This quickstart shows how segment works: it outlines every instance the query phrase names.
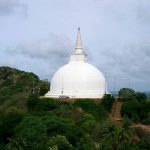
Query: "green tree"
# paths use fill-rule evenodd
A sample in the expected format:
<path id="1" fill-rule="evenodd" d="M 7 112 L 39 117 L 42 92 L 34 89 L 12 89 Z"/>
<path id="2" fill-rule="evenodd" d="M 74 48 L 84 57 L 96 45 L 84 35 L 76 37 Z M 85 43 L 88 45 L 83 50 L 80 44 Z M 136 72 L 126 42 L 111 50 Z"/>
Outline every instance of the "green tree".
<path id="1" fill-rule="evenodd" d="M 50 82 L 49 84 L 48 80 L 42 80 L 44 81 L 40 81 L 39 86 L 39 95 L 42 96 L 47 93 L 50 89 Z"/>
<path id="2" fill-rule="evenodd" d="M 13 139 L 10 139 L 10 143 L 6 144 L 4 149 L 7 150 L 24 150 L 24 148 L 19 144 L 17 140 Z"/>
<path id="3" fill-rule="evenodd" d="M 119 96 L 123 98 L 123 100 L 126 100 L 124 101 L 132 99 L 135 95 L 135 91 L 133 89 L 127 88 L 123 88 L 119 90 Z"/>
<path id="4" fill-rule="evenodd" d="M 134 122 L 140 121 L 139 111 L 141 106 L 140 107 L 140 102 L 139 104 L 138 100 L 134 99 L 135 100 L 125 102 L 122 106 L 121 111 L 122 116 L 126 116 L 131 119 L 133 120 L 131 121 L 136 121 Z"/>
<path id="5" fill-rule="evenodd" d="M 95 144 L 93 140 L 91 138 L 89 134 L 86 134 L 78 140 L 77 149 L 80 150 L 98 150 L 98 149 Z"/>
<path id="6" fill-rule="evenodd" d="M 41 150 L 45 149 L 46 150 L 48 145 L 47 144 L 47 133 L 46 126 L 44 125 L 39 117 L 30 116 L 23 119 L 20 123 L 15 129 L 15 140 L 22 146 L 24 150 Z"/>
<path id="7" fill-rule="evenodd" d="M 28 110 L 30 111 L 34 111 L 36 106 L 38 102 L 38 100 L 37 96 L 33 95 L 31 95 L 27 101 L 26 103 L 27 105 Z"/>
<path id="8" fill-rule="evenodd" d="M 110 94 L 105 94 L 102 99 L 102 103 L 105 109 L 110 112 L 112 108 L 113 103 L 115 102 L 115 98 Z"/>
<path id="9" fill-rule="evenodd" d="M 102 103 L 99 103 L 95 109 L 94 110 L 92 114 L 95 118 L 96 119 L 99 121 L 103 121 L 103 120 L 107 119 L 108 115 L 109 112 L 107 110 Z"/>
<path id="10" fill-rule="evenodd" d="M 100 133 L 100 149 L 113 149 L 111 150 L 117 149 L 118 144 L 117 135 L 119 129 L 113 124 L 109 122 L 110 123 L 106 123 L 102 125 Z"/>
<path id="11" fill-rule="evenodd" d="M 144 137 L 139 141 L 137 143 L 140 150 L 149 150 L 150 146 L 150 137 Z"/>
<path id="12" fill-rule="evenodd" d="M 49 98 L 44 98 L 42 99 L 38 99 L 38 102 L 36 106 L 36 110 L 39 111 L 48 111 L 53 110 L 60 107 L 58 106 L 60 105 L 59 102 L 53 99 Z"/>
<path id="13" fill-rule="evenodd" d="M 73 147 L 69 142 L 65 136 L 60 135 L 56 135 L 56 136 L 51 137 L 48 142 L 49 146 L 50 146 L 50 150 L 54 149 L 59 150 L 73 150 L 74 148 Z"/>
<path id="14" fill-rule="evenodd" d="M 14 129 L 19 123 L 23 118 L 24 117 L 23 113 L 20 112 L 17 108 L 13 107 L 11 107 L 6 114 L 3 114 L 0 118 L 0 141 L 6 143 L 7 143 L 9 138 L 11 138 L 14 133 Z"/>
<path id="15" fill-rule="evenodd" d="M 147 99 L 147 97 L 145 93 L 137 92 L 135 94 L 135 98 L 140 102 L 145 102 Z"/>
<path id="16" fill-rule="evenodd" d="M 42 122 L 46 125 L 47 128 L 47 132 L 48 136 L 64 135 L 70 142 L 73 146 L 76 145 L 77 140 L 78 142 L 79 136 L 80 138 L 83 134 L 83 132 L 82 128 L 79 127 L 75 125 L 73 121 L 71 119 L 59 117 L 57 116 L 45 116 L 42 118 Z"/>
<path id="17" fill-rule="evenodd" d="M 104 150 L 124 150 L 129 149 L 136 150 L 138 148 L 134 143 L 132 139 L 133 139 L 133 133 L 131 129 L 129 128 L 130 124 L 128 122 L 124 123 L 123 127 L 115 126 L 117 125 L 110 123 L 112 122 L 107 122 L 109 123 L 104 123 L 101 128 L 100 135 L 100 142 L 99 149 Z"/>
<path id="18" fill-rule="evenodd" d="M 78 125 L 82 128 L 83 128 L 85 132 L 90 133 L 91 133 L 93 129 L 94 129 L 96 125 L 96 121 L 93 115 L 89 114 L 84 114 L 81 119 L 77 122 L 77 126 Z"/>
<path id="19" fill-rule="evenodd" d="M 87 111 L 92 111 L 96 108 L 96 104 L 93 100 L 85 99 L 86 100 L 82 99 L 79 99 L 75 101 L 75 106 L 81 107 L 83 109 Z"/>

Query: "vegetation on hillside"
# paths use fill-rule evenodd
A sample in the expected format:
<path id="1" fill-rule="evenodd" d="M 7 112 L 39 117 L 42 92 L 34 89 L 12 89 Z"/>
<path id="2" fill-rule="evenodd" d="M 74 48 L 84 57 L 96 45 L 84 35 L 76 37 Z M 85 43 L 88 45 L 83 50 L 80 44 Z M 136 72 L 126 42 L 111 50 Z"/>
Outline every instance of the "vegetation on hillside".
<path id="1" fill-rule="evenodd" d="M 134 122 L 141 122 L 145 124 L 150 124 L 150 102 L 147 98 L 147 96 L 143 93 L 139 92 L 135 92 L 135 91 L 131 89 L 124 88 L 119 91 L 119 92 L 125 102 L 124 103 L 122 106 L 121 112 L 122 116 L 127 117 L 133 121 Z"/>
<path id="2" fill-rule="evenodd" d="M 0 105 L 1 110 L 0 119 L 0 149 L 5 150 L 117 150 L 127 150 L 125 149 L 134 150 L 140 150 L 142 149 L 147 150 L 150 146 L 149 139 L 142 136 L 142 138 L 137 140 L 135 131 L 130 127 L 131 125 L 132 118 L 123 112 L 123 115 L 128 116 L 123 122 L 122 127 L 112 122 L 109 118 L 109 114 L 113 105 L 115 101 L 114 97 L 106 94 L 101 100 L 97 101 L 92 100 L 88 99 L 77 99 L 74 103 L 61 101 L 59 99 L 43 98 L 38 98 L 38 96 L 45 93 L 47 89 L 47 83 L 39 80 L 37 76 L 32 73 L 28 73 L 24 72 L 14 69 L 3 67 L 0 72 L 3 76 L 0 77 L 2 80 L 0 84 L 1 90 L 0 88 L 1 100 L 3 97 L 3 101 Z M 137 97 L 136 100 L 139 103 L 144 103 L 148 101 L 144 100 L 138 99 Z M 126 101 L 124 107 L 129 107 L 125 106 L 129 101 Z M 39 89 L 43 89 L 41 93 L 40 93 Z M 32 85 L 34 80 L 34 86 Z M 4 75 L 5 73 L 9 75 Z M 144 97 L 140 95 L 143 99 Z"/>
<path id="3" fill-rule="evenodd" d="M 8 67 L 0 67 L 0 112 L 4 112 L 5 111 L 10 107 L 14 106 L 20 109 L 25 109 L 27 99 L 33 94 L 36 95 L 44 95 L 49 89 L 49 83 L 46 81 L 39 80 L 38 76 L 32 73 L 24 72 L 25 71 L 20 71 L 16 69 Z"/>

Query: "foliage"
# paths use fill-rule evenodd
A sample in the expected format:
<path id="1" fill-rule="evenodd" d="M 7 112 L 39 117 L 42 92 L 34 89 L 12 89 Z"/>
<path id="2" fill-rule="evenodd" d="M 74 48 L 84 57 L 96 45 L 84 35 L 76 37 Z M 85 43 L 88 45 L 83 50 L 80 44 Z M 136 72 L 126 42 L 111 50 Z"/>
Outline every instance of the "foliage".
<path id="1" fill-rule="evenodd" d="M 146 137 L 148 138 L 143 138 L 139 141 L 137 143 L 140 150 L 149 150 L 150 146 L 150 137 Z"/>
<path id="2" fill-rule="evenodd" d="M 105 109 L 110 112 L 112 108 L 113 103 L 115 102 L 115 98 L 110 94 L 105 94 L 102 99 L 102 103 Z"/>
<path id="3" fill-rule="evenodd" d="M 135 98 L 134 100 L 125 102 L 122 106 L 121 111 L 122 116 L 126 116 L 130 118 L 134 121 L 139 121 L 140 119 L 138 113 L 140 108 L 140 104 Z"/>
<path id="4" fill-rule="evenodd" d="M 36 106 L 36 110 L 39 111 L 46 111 L 53 110 L 57 108 L 59 108 L 59 104 L 56 100 L 48 98 L 42 98 L 44 99 L 39 99 L 37 105 Z"/>
<path id="5" fill-rule="evenodd" d="M 80 150 L 97 150 L 97 148 L 95 144 L 92 139 L 91 139 L 89 134 L 85 134 L 82 138 L 80 138 L 79 142 L 78 140 L 77 149 Z"/>
<path id="6" fill-rule="evenodd" d="M 131 146 L 133 150 L 137 148 L 132 139 L 133 139 L 132 136 L 133 138 L 133 133 L 131 129 L 130 128 L 118 127 L 116 125 L 109 122 L 104 123 L 101 127 L 100 134 L 100 140 L 99 149 L 106 150 L 104 149 L 108 150 L 106 149 L 114 150 L 118 149 L 122 150 L 131 149 Z"/>
<path id="7" fill-rule="evenodd" d="M 7 143 L 9 138 L 11 138 L 14 133 L 14 129 L 19 123 L 22 119 L 23 118 L 23 114 L 16 109 L 17 108 L 12 107 L 12 109 L 11 107 L 7 113 L 2 115 L 0 118 L 0 141 L 4 141 L 2 142 Z"/>
<path id="8" fill-rule="evenodd" d="M 32 96 L 29 96 L 29 98 L 26 103 L 27 105 L 28 110 L 31 111 L 35 110 L 35 108 L 38 102 L 38 98 L 34 95 L 30 95 Z"/>
<path id="9" fill-rule="evenodd" d="M 108 112 L 104 107 L 102 103 L 100 103 L 96 106 L 98 107 L 94 109 L 96 110 L 92 113 L 94 115 L 96 119 L 100 121 L 104 120 L 108 118 Z"/>
<path id="10" fill-rule="evenodd" d="M 18 141 L 14 139 L 10 139 L 10 144 L 9 142 L 6 146 L 5 144 L 5 148 L 2 149 L 9 150 L 24 150 L 24 148 L 20 145 Z"/>
<path id="11" fill-rule="evenodd" d="M 96 125 L 96 121 L 93 115 L 89 114 L 84 114 L 82 117 L 77 123 L 80 127 L 84 129 L 85 132 L 91 133 L 94 128 Z"/>
<path id="12" fill-rule="evenodd" d="M 91 99 L 78 99 L 75 103 L 59 101 L 59 100 L 47 98 L 37 98 L 41 95 L 45 94 L 49 87 L 48 81 L 41 81 L 37 76 L 32 73 L 28 73 L 7 67 L 0 67 L 0 110 L 1 111 L 0 118 L 0 149 L 9 150 L 80 150 L 109 150 L 143 149 L 148 149 L 149 145 L 148 135 L 145 139 L 144 131 L 142 134 L 142 139 L 139 135 L 139 142 L 134 138 L 135 134 L 131 127 L 131 121 L 148 121 L 150 114 L 150 102 L 147 101 L 143 93 L 135 93 L 134 96 L 130 96 L 130 101 L 126 101 L 122 106 L 122 114 L 125 118 L 121 127 L 111 122 L 108 117 L 115 99 L 111 95 L 107 94 L 102 98 L 102 101 L 95 101 Z"/>
<path id="13" fill-rule="evenodd" d="M 135 91 L 133 89 L 127 88 L 123 88 L 119 90 L 119 96 L 123 98 L 124 101 L 128 100 L 135 96 Z"/>
<path id="14" fill-rule="evenodd" d="M 150 125 L 150 117 L 147 118 L 142 121 L 142 123 L 146 125 Z"/>
<path id="15" fill-rule="evenodd" d="M 49 139 L 48 143 L 50 146 L 50 150 L 55 149 L 53 148 L 60 150 L 73 150 L 74 148 L 73 147 L 69 142 L 66 137 L 61 135 L 56 135 L 58 136 L 54 136 Z"/>
<path id="16" fill-rule="evenodd" d="M 39 95 L 42 96 L 46 94 L 50 89 L 50 83 L 46 80 L 42 80 L 44 81 L 40 81 L 39 86 Z"/>
<path id="17" fill-rule="evenodd" d="M 46 126 L 44 125 L 39 117 L 29 116 L 31 117 L 25 117 L 15 129 L 15 140 L 24 148 L 22 149 L 29 150 L 40 150 L 47 149 L 47 143 L 46 145 L 47 139 Z"/>
<path id="18" fill-rule="evenodd" d="M 131 119 L 131 120 L 135 122 L 140 121 L 141 121 L 145 120 L 149 118 L 150 110 L 150 102 L 148 101 L 142 102 L 142 103 L 135 99 L 133 99 L 133 100 L 125 102 L 122 106 L 121 111 L 122 116 L 126 116 Z"/>
<path id="19" fill-rule="evenodd" d="M 87 99 L 83 100 L 82 99 L 78 99 L 75 101 L 75 105 L 82 108 L 83 109 L 89 111 L 93 111 L 91 110 L 95 109 L 96 105 L 96 103 L 92 100 Z"/>
<path id="20" fill-rule="evenodd" d="M 78 137 L 82 136 L 83 132 L 83 130 L 76 126 L 72 120 L 67 118 L 65 118 L 54 116 L 46 116 L 42 118 L 42 122 L 46 125 L 47 129 L 47 134 L 50 136 L 54 136 L 58 134 L 61 135 L 65 135 L 72 145 L 76 145 L 76 144 Z"/>
<path id="21" fill-rule="evenodd" d="M 24 72 L 25 71 L 20 71 L 16 69 L 8 67 L 0 67 L 0 111 L 4 111 L 8 108 L 12 106 L 19 106 L 20 108 L 21 109 L 25 107 L 26 106 L 26 102 L 30 96 L 30 95 L 35 94 L 33 95 L 39 96 L 45 94 L 45 92 L 49 90 L 49 86 L 48 82 L 39 80 L 38 76 L 32 73 Z M 20 100 L 20 101 L 17 100 L 21 99 Z M 40 90 L 41 88 L 41 92 Z"/>
<path id="22" fill-rule="evenodd" d="M 75 102 L 75 106 L 84 110 L 88 113 L 89 113 L 95 116 L 96 120 L 100 120 L 99 121 L 103 120 L 107 118 L 108 114 L 107 110 L 103 107 L 105 106 L 100 103 L 96 103 L 96 102 L 92 100 L 88 100 L 88 99 L 86 100 L 78 100 Z"/>
<path id="23" fill-rule="evenodd" d="M 136 92 L 135 94 L 135 98 L 140 102 L 145 102 L 147 99 L 147 97 L 145 93 L 140 92 Z"/>

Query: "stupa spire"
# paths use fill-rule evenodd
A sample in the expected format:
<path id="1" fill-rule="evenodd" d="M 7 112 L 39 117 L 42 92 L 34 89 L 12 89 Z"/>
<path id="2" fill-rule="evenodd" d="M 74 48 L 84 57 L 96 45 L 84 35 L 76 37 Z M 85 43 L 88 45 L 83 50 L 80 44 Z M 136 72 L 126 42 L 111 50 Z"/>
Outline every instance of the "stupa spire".
<path id="1" fill-rule="evenodd" d="M 83 54 L 82 42 L 81 38 L 80 27 L 78 29 L 77 38 L 75 52 L 75 54 Z"/>
<path id="2" fill-rule="evenodd" d="M 78 29 L 77 38 L 75 50 L 71 56 L 70 55 L 70 59 L 71 63 L 73 61 L 85 61 L 86 54 L 85 56 L 82 46 L 82 42 L 81 38 L 80 27 Z"/>

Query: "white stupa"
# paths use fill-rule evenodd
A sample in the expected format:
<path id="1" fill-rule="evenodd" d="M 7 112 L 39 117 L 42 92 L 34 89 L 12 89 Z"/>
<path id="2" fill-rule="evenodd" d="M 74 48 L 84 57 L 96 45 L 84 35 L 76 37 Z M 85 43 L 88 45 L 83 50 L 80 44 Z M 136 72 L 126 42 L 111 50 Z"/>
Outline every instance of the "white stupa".
<path id="1" fill-rule="evenodd" d="M 106 87 L 106 83 L 105 79 L 103 75 L 97 68 L 90 64 L 85 62 L 86 55 L 85 54 L 82 47 L 82 43 L 81 39 L 80 28 L 78 30 L 76 46 L 74 53 L 70 56 L 70 60 L 69 63 L 59 68 L 52 78 L 51 83 L 50 91 L 44 96 L 47 97 L 57 98 L 61 96 L 68 96 L 71 98 L 100 98 L 104 95 L 107 90 Z"/>

